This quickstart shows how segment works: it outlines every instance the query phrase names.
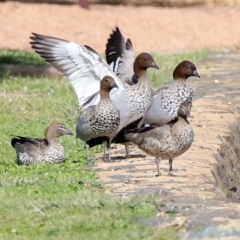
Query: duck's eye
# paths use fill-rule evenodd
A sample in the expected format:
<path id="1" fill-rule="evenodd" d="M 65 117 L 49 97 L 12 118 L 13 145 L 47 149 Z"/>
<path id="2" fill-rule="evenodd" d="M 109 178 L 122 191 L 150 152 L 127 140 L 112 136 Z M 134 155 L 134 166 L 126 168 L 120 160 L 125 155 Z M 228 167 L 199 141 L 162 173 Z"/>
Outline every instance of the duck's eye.
<path id="1" fill-rule="evenodd" d="M 108 79 L 106 79 L 105 82 L 108 82 Z"/>
<path id="2" fill-rule="evenodd" d="M 147 62 L 147 59 L 146 58 L 142 59 L 146 62 Z"/>
<path id="3" fill-rule="evenodd" d="M 190 69 L 190 66 L 186 66 L 187 69 Z"/>

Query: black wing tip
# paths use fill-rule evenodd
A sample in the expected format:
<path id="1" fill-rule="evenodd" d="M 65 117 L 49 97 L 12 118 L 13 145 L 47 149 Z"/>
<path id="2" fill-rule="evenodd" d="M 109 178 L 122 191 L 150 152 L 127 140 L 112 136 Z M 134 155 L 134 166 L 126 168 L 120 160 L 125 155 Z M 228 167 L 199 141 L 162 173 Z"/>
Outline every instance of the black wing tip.
<path id="1" fill-rule="evenodd" d="M 112 31 L 112 32 L 107 40 L 105 52 L 107 63 L 110 64 L 115 61 L 116 61 L 119 56 L 121 55 L 125 48 L 124 46 L 126 43 L 125 44 L 125 39 L 120 30 L 118 26 Z"/>
<path id="2" fill-rule="evenodd" d="M 84 46 L 87 50 L 96 54 L 99 55 L 98 52 L 91 47 L 87 45 L 84 45 Z"/>
<path id="3" fill-rule="evenodd" d="M 19 136 L 15 136 L 15 137 L 11 139 L 11 145 L 14 149 L 17 142 L 18 143 L 20 140 Z"/>
<path id="4" fill-rule="evenodd" d="M 133 45 L 131 40 L 128 38 L 126 42 L 126 49 L 129 50 L 133 49 Z"/>
<path id="5" fill-rule="evenodd" d="M 32 32 L 29 38 L 34 41 L 40 40 L 44 40 L 44 41 L 48 42 L 52 40 L 55 40 L 63 42 L 68 42 L 70 41 L 61 38 L 55 37 L 50 36 L 42 34 Z"/>
<path id="6" fill-rule="evenodd" d="M 35 40 L 39 38 L 47 37 L 47 36 L 33 32 L 32 32 L 29 38 L 33 40 Z"/>

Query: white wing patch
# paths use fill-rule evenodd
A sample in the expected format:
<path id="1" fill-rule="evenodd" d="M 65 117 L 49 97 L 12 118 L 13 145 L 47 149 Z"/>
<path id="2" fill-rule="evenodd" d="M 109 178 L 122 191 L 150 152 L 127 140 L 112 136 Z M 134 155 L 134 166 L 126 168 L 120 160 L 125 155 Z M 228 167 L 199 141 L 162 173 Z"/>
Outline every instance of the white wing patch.
<path id="1" fill-rule="evenodd" d="M 100 102 L 100 96 L 99 92 L 100 88 L 100 82 L 103 77 L 107 75 L 112 76 L 119 88 L 119 89 L 123 89 L 123 85 L 120 79 L 112 72 L 107 64 L 103 61 L 99 55 L 89 50 L 85 47 L 76 43 L 54 38 L 36 34 L 34 34 L 32 45 L 36 52 L 40 54 L 44 58 L 53 66 L 65 77 L 69 80 L 73 87 L 75 91 L 79 101 L 79 106 L 84 106 L 83 109 L 89 108 L 87 107 L 91 106 L 96 105 Z"/>

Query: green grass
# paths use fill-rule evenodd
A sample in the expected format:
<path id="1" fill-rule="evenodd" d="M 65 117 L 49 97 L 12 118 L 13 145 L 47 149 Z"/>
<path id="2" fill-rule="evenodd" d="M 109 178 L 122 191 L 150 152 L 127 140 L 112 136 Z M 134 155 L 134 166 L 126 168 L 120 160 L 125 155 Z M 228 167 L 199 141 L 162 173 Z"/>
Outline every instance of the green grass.
<path id="1" fill-rule="evenodd" d="M 61 139 L 66 151 L 67 160 L 64 164 L 52 165 L 41 164 L 34 166 L 18 166 L 15 162 L 16 157 L 14 150 L 10 145 L 11 135 L 17 135 L 42 137 L 46 126 L 53 120 L 64 122 L 74 133 L 76 120 L 80 112 L 75 94 L 68 81 L 61 79 L 11 77 L 7 76 L 0 84 L 0 95 L 1 112 L 0 127 L 1 132 L 0 139 L 1 158 L 0 163 L 0 239 L 89 239 L 137 239 L 177 239 L 176 233 L 147 227 L 140 223 L 139 218 L 154 216 L 157 208 L 161 202 L 157 202 L 154 198 L 146 198 L 124 199 L 107 195 L 103 185 L 93 170 L 86 165 L 84 146 L 82 142 L 74 137 L 64 135 Z M 98 152 L 102 148 L 94 148 L 91 153 Z"/>
<path id="2" fill-rule="evenodd" d="M 12 135 L 18 135 L 36 137 L 41 137 L 47 125 L 56 120 L 65 123 L 69 129 L 75 132 L 75 126 L 80 110 L 74 91 L 67 80 L 42 78 L 16 77 L 7 74 L 0 80 L 0 100 L 1 108 L 0 129 L 1 133 L 0 138 L 0 206 L 0 239 L 122 239 L 178 239 L 176 232 L 171 229 L 159 229 L 143 226 L 140 219 L 155 216 L 158 208 L 163 203 L 155 197 L 148 197 L 122 198 L 109 195 L 105 190 L 104 185 L 98 178 L 94 170 L 86 165 L 84 145 L 80 140 L 70 136 L 65 136 L 60 139 L 65 149 L 67 160 L 64 164 L 52 165 L 41 164 L 34 166 L 18 166 L 15 161 L 17 156 L 10 144 Z M 181 53 L 183 54 L 161 55 L 153 54 L 161 68 L 157 76 L 154 70 L 149 73 L 155 75 L 154 86 L 160 85 L 163 81 L 157 77 L 162 75 L 171 77 L 171 73 L 177 63 L 182 60 L 187 59 L 197 62 L 205 57 L 208 53 Z M 22 55 L 18 53 L 13 53 L 19 60 L 13 62 L 41 64 L 37 60 L 30 60 L 36 57 L 28 53 Z M 101 146 L 91 149 L 91 155 L 102 150 Z M 6 51 L 6 60 L 9 56 Z M 8 54 L 12 56 L 12 52 Z"/>
<path id="3" fill-rule="evenodd" d="M 0 64 L 20 64 L 39 65 L 46 65 L 46 62 L 37 54 L 26 51 L 19 50 L 15 51 L 17 50 L 0 49 Z"/>

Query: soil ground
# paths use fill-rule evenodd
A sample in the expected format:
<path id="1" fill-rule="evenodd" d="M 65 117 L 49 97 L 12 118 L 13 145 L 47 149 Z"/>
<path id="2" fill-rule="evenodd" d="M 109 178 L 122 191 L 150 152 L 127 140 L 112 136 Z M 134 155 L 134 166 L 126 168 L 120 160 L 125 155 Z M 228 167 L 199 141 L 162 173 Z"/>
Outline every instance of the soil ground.
<path id="1" fill-rule="evenodd" d="M 1 22 L 0 48 L 23 49 L 30 49 L 29 40 L 29 35 L 33 32 L 58 37 L 80 43 L 89 45 L 97 51 L 103 53 L 105 49 L 106 40 L 114 27 L 118 25 L 124 35 L 132 40 L 136 51 L 175 51 L 208 48 L 233 48 L 237 45 L 240 45 L 240 7 L 231 8 L 223 7 L 199 7 L 177 8 L 160 8 L 148 6 L 138 7 L 124 6 L 92 5 L 89 11 L 83 9 L 76 5 L 68 6 L 64 5 L 23 3 L 7 1 L 0 3 L 0 24 Z"/>
<path id="2" fill-rule="evenodd" d="M 238 204 L 220 199 L 215 193 L 211 171 L 212 167 L 216 163 L 214 155 L 227 134 L 229 124 L 234 122 L 239 113 L 240 93 L 239 81 L 240 71 L 240 53 L 226 51 L 198 65 L 198 71 L 201 76 L 201 80 L 189 79 L 195 91 L 193 106 L 190 121 L 195 131 L 195 139 L 191 148 L 187 153 L 175 159 L 173 163 L 174 171 L 174 177 L 168 176 L 168 164 L 165 160 L 161 166 L 163 174 L 159 177 L 155 177 L 156 167 L 153 159 L 133 146 L 131 152 L 132 158 L 124 160 L 124 147 L 118 145 L 112 152 L 114 162 L 108 163 L 101 162 L 101 157 L 95 167 L 101 180 L 106 183 L 107 191 L 119 195 L 128 196 L 134 194 L 151 194 L 162 199 L 165 205 L 160 208 L 156 216 L 150 219 L 141 219 L 144 223 L 154 227 L 169 226 L 174 226 L 179 229 L 182 239 L 237 239 L 240 235 L 240 209 Z M 76 6 L 67 6 L 40 4 L 24 4 L 16 2 L 5 2 L 0 4 L 0 19 L 1 25 L 0 48 L 23 49 L 30 49 L 29 38 L 30 32 L 35 32 L 62 38 L 89 45 L 99 52 L 104 52 L 106 40 L 111 30 L 118 23 L 124 35 L 132 39 L 136 51 L 175 51 L 208 48 L 233 48 L 240 43 L 240 8 L 205 8 L 201 7 L 189 8 L 168 8 L 108 6 L 92 6 L 90 11 L 84 10 Z"/>

